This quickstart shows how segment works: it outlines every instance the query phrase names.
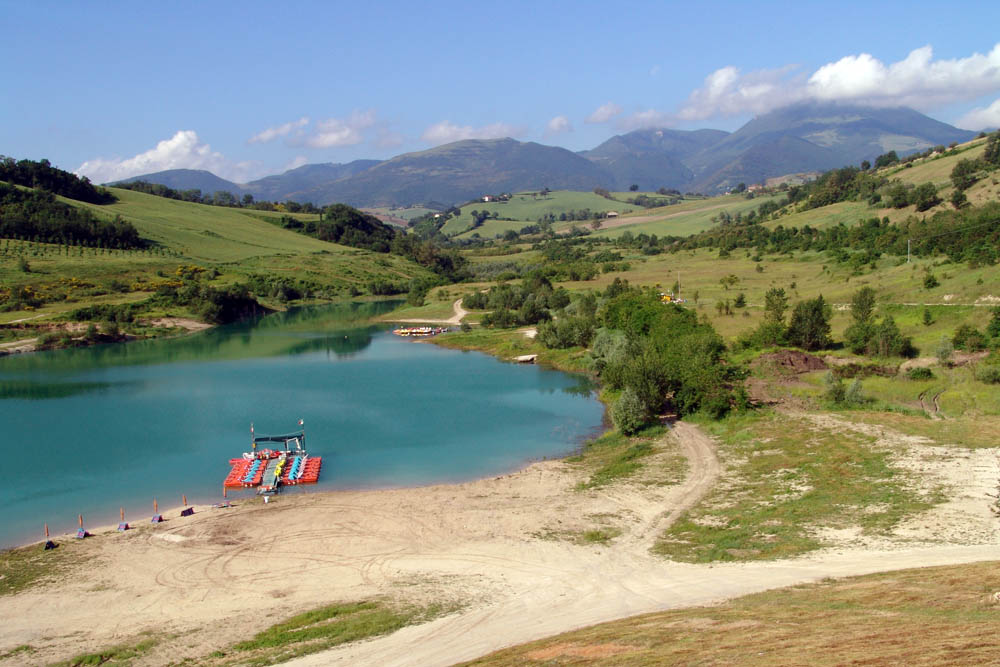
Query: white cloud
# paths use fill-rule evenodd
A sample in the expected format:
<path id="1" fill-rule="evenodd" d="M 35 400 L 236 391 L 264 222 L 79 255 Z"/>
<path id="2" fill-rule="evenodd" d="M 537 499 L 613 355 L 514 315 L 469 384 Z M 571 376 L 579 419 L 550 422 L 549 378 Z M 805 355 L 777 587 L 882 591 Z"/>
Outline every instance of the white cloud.
<path id="1" fill-rule="evenodd" d="M 523 128 L 500 122 L 480 127 L 454 125 L 449 121 L 445 120 L 428 127 L 421 136 L 421 140 L 432 145 L 439 145 L 467 139 L 490 139 L 512 137 L 521 135 L 525 132 Z"/>
<path id="2" fill-rule="evenodd" d="M 1000 42 L 987 55 L 976 53 L 966 58 L 934 61 L 932 46 L 926 46 L 913 50 L 901 61 L 886 65 L 868 54 L 845 57 L 835 63 L 824 65 L 809 78 L 807 89 L 809 97 L 820 100 L 845 100 L 879 105 L 908 106 L 927 109 L 946 103 L 972 99 L 1000 90 Z"/>
<path id="3" fill-rule="evenodd" d="M 973 109 L 956 121 L 955 125 L 958 127 L 975 131 L 979 131 L 988 128 L 1000 128 L 1000 99 L 996 99 L 993 103 L 986 107 L 981 107 Z"/>
<path id="4" fill-rule="evenodd" d="M 798 72 L 799 66 L 789 65 L 781 68 L 743 73 L 736 67 L 724 67 L 710 74 L 702 87 L 694 91 L 676 116 L 684 120 L 699 120 L 714 117 L 766 112 L 792 103 L 806 100 L 853 103 L 877 106 L 905 106 L 926 110 L 950 103 L 974 99 L 1000 90 L 1000 42 L 986 55 L 977 53 L 965 58 L 934 60 L 932 47 L 926 46 L 911 51 L 902 61 L 886 64 L 867 53 L 848 56 L 822 66 L 808 76 Z"/>
<path id="5" fill-rule="evenodd" d="M 608 121 L 618 115 L 623 111 L 622 107 L 612 102 L 608 102 L 599 107 L 584 120 L 588 123 L 603 123 Z"/>
<path id="6" fill-rule="evenodd" d="M 649 76 L 654 77 L 658 76 L 662 69 L 660 65 L 656 64 L 650 68 L 649 72 Z"/>
<path id="7" fill-rule="evenodd" d="M 201 142 L 196 132 L 192 130 L 181 130 L 169 139 L 161 141 L 152 149 L 130 158 L 98 158 L 85 162 L 76 169 L 76 174 L 88 176 L 95 183 L 103 183 L 120 180 L 139 175 L 172 169 L 203 169 L 225 178 L 238 179 L 245 178 L 260 166 L 248 162 L 236 163 L 229 161 L 220 153 L 212 151 L 209 145 Z"/>
<path id="8" fill-rule="evenodd" d="M 571 123 L 565 115 L 559 115 L 552 118 L 547 124 L 545 134 L 547 136 L 551 136 L 567 132 L 572 132 L 573 128 Z"/>
<path id="9" fill-rule="evenodd" d="M 346 119 L 332 118 L 317 122 L 315 131 L 305 138 L 305 145 L 314 148 L 326 148 L 356 145 L 364 141 L 363 131 L 376 124 L 376 114 L 374 110 L 355 111 Z"/>
<path id="10" fill-rule="evenodd" d="M 627 131 L 649 128 L 660 127 L 668 127 L 676 124 L 676 115 L 658 111 L 654 109 L 650 109 L 645 111 L 637 112 L 619 120 L 617 124 L 620 129 Z"/>
<path id="11" fill-rule="evenodd" d="M 777 69 L 763 70 L 742 74 L 737 67 L 728 66 L 711 73 L 706 78 L 703 86 L 691 93 L 687 102 L 676 115 L 681 120 L 699 120 L 712 117 L 737 115 L 747 113 L 760 113 L 801 100 L 802 79 L 789 76 L 796 66 L 787 66 Z"/>
<path id="12" fill-rule="evenodd" d="M 298 120 L 274 127 L 265 129 L 252 137 L 248 140 L 248 144 L 262 143 L 266 143 L 289 134 L 294 130 L 300 129 L 309 124 L 309 117 L 303 117 Z"/>

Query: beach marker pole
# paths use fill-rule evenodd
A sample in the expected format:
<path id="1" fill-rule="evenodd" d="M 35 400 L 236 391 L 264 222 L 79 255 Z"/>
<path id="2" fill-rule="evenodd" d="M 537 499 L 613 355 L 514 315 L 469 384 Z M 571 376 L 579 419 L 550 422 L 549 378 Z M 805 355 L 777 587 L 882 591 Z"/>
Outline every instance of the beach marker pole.
<path id="1" fill-rule="evenodd" d="M 79 526 L 82 530 L 83 527 L 83 523 L 82 514 L 79 514 L 78 516 L 78 520 Z"/>
<path id="2" fill-rule="evenodd" d="M 187 502 L 186 495 L 185 494 L 182 494 L 182 503 L 185 508 L 188 504 Z"/>
<path id="3" fill-rule="evenodd" d="M 151 523 L 158 523 L 162 521 L 162 516 L 158 512 L 158 504 L 156 499 L 154 497 L 153 501 L 154 509 L 154 514 L 151 520 Z"/>
<path id="4" fill-rule="evenodd" d="M 120 520 L 123 521 L 124 521 L 124 512 L 123 507 L 120 507 Z"/>
<path id="5" fill-rule="evenodd" d="M 49 529 L 47 523 L 44 524 L 44 529 L 46 540 L 44 547 L 44 550 L 50 550 L 56 548 L 57 545 L 49 539 Z"/>

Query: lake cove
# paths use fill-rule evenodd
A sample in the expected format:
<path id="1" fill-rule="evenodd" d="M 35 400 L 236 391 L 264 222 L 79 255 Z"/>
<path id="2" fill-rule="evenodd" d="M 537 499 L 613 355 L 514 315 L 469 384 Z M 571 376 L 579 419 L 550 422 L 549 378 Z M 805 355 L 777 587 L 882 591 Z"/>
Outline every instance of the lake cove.
<path id="1" fill-rule="evenodd" d="M 293 432 L 304 419 L 309 453 L 324 457 L 319 484 L 305 491 L 406 486 L 467 480 L 507 472 L 535 459 L 565 455 L 600 430 L 603 410 L 585 378 L 534 366 L 509 364 L 479 353 L 454 351 L 393 336 L 386 325 L 370 325 L 371 318 L 389 311 L 395 304 L 365 303 L 315 307 L 271 315 L 251 323 L 222 327 L 179 338 L 0 357 L 0 422 L 4 427 L 4 482 L 0 487 L 0 547 L 42 539 L 46 521 L 55 535 L 75 528 L 80 513 L 87 528 L 117 524 L 121 506 L 132 523 L 149 522 L 154 496 L 162 508 L 180 506 L 183 493 L 191 503 L 220 502 L 229 459 L 249 450 L 251 421 L 258 435 Z"/>

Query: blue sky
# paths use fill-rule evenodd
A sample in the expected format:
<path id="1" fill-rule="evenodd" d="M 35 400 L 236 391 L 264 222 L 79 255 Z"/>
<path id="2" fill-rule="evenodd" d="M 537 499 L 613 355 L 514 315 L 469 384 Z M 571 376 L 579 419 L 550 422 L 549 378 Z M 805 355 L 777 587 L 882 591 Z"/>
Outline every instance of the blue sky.
<path id="1" fill-rule="evenodd" d="M 56 165 L 103 181 L 170 168 L 202 168 L 241 182 L 302 164 L 388 157 L 460 139 L 506 136 L 582 151 L 631 128 L 654 126 L 734 130 L 755 115 L 791 102 L 813 99 L 914 107 L 935 118 L 972 129 L 1000 125 L 1000 3 L 818 2 L 511 2 L 494 4 L 463 2 L 283 2 L 62 3 L 0 0 L 0 91 L 0 153 L 18 158 L 48 158 Z"/>

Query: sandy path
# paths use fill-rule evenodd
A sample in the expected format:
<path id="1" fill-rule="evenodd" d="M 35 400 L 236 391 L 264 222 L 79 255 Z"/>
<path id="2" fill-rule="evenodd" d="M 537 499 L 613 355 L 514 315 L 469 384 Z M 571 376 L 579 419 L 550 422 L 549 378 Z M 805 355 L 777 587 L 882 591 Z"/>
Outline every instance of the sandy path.
<path id="1" fill-rule="evenodd" d="M 424 625 L 409 627 L 384 638 L 348 646 L 293 661 L 288 665 L 447 665 L 470 660 L 503 648 L 606 621 L 648 612 L 698 605 L 771 589 L 833 577 L 852 576 L 897 569 L 988 560 L 1000 557 L 1000 549 L 994 545 L 952 546 L 880 551 L 868 550 L 830 550 L 820 555 L 788 561 L 702 566 L 670 562 L 651 556 L 648 551 L 659 534 L 710 490 L 722 471 L 712 441 L 691 424 L 677 423 L 673 432 L 690 466 L 684 483 L 672 489 L 662 503 L 651 504 L 633 490 L 611 494 L 640 515 L 639 529 L 628 534 L 614 549 L 572 554 L 543 549 L 526 550 L 507 576 L 517 581 L 517 590 L 505 601 L 440 619 Z"/>
<path id="2" fill-rule="evenodd" d="M 171 508 L 167 523 L 152 527 L 140 520 L 136 530 L 105 534 L 70 546 L 87 557 L 88 567 L 57 585 L 3 599 L 4 623 L 0 625 L 0 655 L 24 643 L 35 647 L 31 659 L 46 663 L 137 639 L 138 632 L 175 633 L 184 640 L 166 642 L 137 664 L 164 664 L 202 656 L 247 637 L 302 610 L 334 602 L 383 596 L 412 603 L 461 603 L 460 612 L 374 640 L 305 658 L 294 664 L 445 665 L 555 633 L 649 611 L 704 603 L 805 581 L 909 567 L 1000 559 L 996 539 L 984 545 L 931 547 L 903 550 L 835 549 L 807 558 L 758 564 L 701 566 L 668 562 L 648 552 L 658 534 L 713 487 L 722 470 L 712 441 L 695 426 L 680 422 L 657 446 L 662 453 L 647 458 L 647 469 L 679 450 L 689 467 L 681 484 L 620 483 L 596 491 L 574 491 L 582 473 L 563 461 L 540 462 L 516 473 L 469 483 L 405 489 L 277 496 L 268 506 L 250 501 L 228 510 L 197 506 L 195 516 L 181 520 Z M 607 546 L 581 545 L 559 537 L 594 528 L 607 516 L 624 531 Z"/>
<path id="3" fill-rule="evenodd" d="M 469 312 L 462 307 L 462 298 L 458 298 L 452 305 L 454 314 L 451 318 L 445 319 L 395 319 L 390 321 L 405 323 L 443 324 L 449 325 L 457 325 L 461 324 L 462 320 Z"/>

